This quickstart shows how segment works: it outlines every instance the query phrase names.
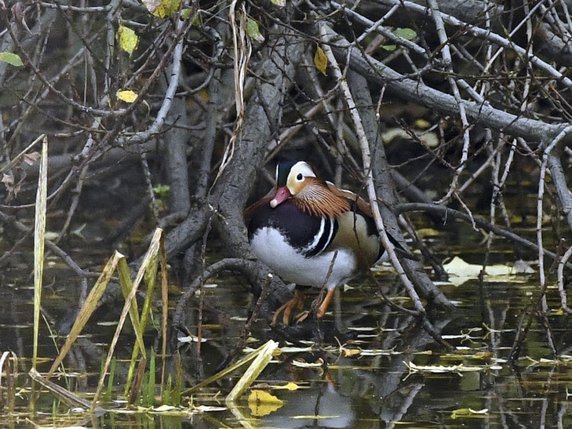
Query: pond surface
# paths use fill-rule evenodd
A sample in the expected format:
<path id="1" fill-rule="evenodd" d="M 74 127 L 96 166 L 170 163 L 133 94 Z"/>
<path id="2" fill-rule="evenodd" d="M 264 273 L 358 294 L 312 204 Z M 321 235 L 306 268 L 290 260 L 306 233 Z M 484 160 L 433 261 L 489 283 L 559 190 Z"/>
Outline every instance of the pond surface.
<path id="1" fill-rule="evenodd" d="M 195 343 L 180 346 L 180 373 L 188 388 L 245 354 L 235 349 L 256 348 L 271 338 L 279 341 L 282 354 L 276 356 L 239 402 L 229 406 L 223 400 L 243 372 L 244 368 L 190 395 L 184 395 L 180 407 L 147 408 L 125 407 L 121 382 L 133 342 L 127 328 L 120 339 L 115 379 L 118 387 L 110 386 L 104 407 L 111 411 L 97 416 L 59 401 L 49 392 L 41 392 L 35 402 L 35 414 L 30 411 L 30 381 L 26 374 L 30 366 L 32 327 L 32 291 L 27 287 L 31 280 L 12 281 L 5 275 L 0 286 L 0 349 L 13 351 L 19 358 L 15 409 L 8 413 L 6 402 L 2 403 L 0 427 L 126 427 L 208 428 L 233 427 L 303 428 L 309 427 L 354 428 L 442 428 L 572 428 L 572 331 L 569 327 L 570 317 L 553 310 L 548 319 L 551 334 L 559 354 L 555 359 L 548 345 L 546 323 L 533 312 L 539 291 L 537 275 L 490 277 L 481 285 L 477 280 L 470 280 L 458 286 L 443 283 L 442 290 L 457 304 L 454 311 L 429 313 L 435 329 L 454 347 L 449 351 L 436 343 L 412 316 L 398 311 L 384 303 L 377 285 L 371 281 L 355 282 L 340 294 L 334 314 L 327 314 L 318 327 L 324 340 L 288 344 L 281 330 L 271 330 L 265 322 L 255 321 L 248 336 L 243 329 L 253 303 L 247 285 L 232 276 L 213 280 L 203 289 L 202 330 L 203 341 L 199 355 Z M 67 376 L 55 380 L 88 400 L 96 388 L 98 375 L 120 311 L 108 304 L 98 310 L 66 362 Z M 55 327 L 64 327 L 69 323 L 79 291 L 48 270 L 46 279 L 53 278 L 55 282 L 45 287 L 43 301 L 45 313 Z M 397 304 L 407 306 L 409 301 L 389 268 L 383 268 L 374 274 L 384 291 Z M 63 343 L 44 328 L 40 353 L 46 360 L 44 371 L 57 353 L 55 343 Z M 525 336 L 518 359 L 510 364 L 509 360 L 519 329 Z M 558 292 L 549 288 L 549 308 L 559 309 Z M 189 311 L 189 331 L 196 334 L 196 309 Z M 157 344 L 159 334 L 151 329 L 147 336 L 147 345 Z M 252 391 L 272 395 L 257 400 Z M 174 371 L 174 358 L 169 358 L 168 369 Z M 2 382 L 3 400 L 6 392 Z"/>

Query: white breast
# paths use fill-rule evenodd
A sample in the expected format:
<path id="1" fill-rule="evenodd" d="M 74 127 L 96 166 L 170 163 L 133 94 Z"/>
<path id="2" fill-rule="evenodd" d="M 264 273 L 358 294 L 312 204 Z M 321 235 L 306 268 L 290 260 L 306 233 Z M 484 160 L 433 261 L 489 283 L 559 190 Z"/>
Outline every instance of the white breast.
<path id="1" fill-rule="evenodd" d="M 301 285 L 322 287 L 325 283 L 329 290 L 351 279 L 357 272 L 357 261 L 350 252 L 343 249 L 324 252 L 318 255 L 307 258 L 290 246 L 278 230 L 266 227 L 258 230 L 251 239 L 251 247 L 259 259 L 275 271 L 283 280 Z M 327 276 L 333 261 L 332 273 Z"/>

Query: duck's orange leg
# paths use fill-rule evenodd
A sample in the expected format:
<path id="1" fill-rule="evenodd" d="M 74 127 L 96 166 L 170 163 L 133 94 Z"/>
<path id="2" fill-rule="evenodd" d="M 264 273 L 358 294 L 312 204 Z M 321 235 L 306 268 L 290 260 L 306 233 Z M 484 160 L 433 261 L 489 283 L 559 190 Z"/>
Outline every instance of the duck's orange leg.
<path id="1" fill-rule="evenodd" d="M 303 309 L 304 299 L 304 294 L 296 288 L 294 291 L 294 296 L 287 302 L 275 311 L 274 315 L 272 319 L 271 326 L 276 326 L 280 313 L 283 313 L 283 317 L 282 320 L 284 325 L 288 327 L 293 310 L 299 310 Z"/>
<path id="2" fill-rule="evenodd" d="M 329 289 L 327 293 L 319 307 L 316 312 L 316 317 L 319 319 L 323 317 L 327 310 L 330 303 L 334 296 L 335 292 L 335 288 L 331 289 Z"/>

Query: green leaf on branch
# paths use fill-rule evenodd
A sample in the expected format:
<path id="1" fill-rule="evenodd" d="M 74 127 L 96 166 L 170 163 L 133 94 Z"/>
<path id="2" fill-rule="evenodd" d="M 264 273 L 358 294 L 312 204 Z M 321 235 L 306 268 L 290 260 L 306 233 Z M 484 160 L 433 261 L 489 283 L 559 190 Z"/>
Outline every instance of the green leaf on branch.
<path id="1" fill-rule="evenodd" d="M 393 32 L 395 35 L 401 38 L 409 41 L 415 39 L 417 36 L 417 34 L 413 29 L 409 28 L 396 28 Z M 387 51 L 393 52 L 397 47 L 395 44 L 389 44 L 387 45 L 383 45 L 382 48 Z"/>
<path id="2" fill-rule="evenodd" d="M 253 40 L 260 43 L 264 42 L 264 37 L 261 33 L 257 21 L 254 20 L 250 18 L 247 18 L 247 26 L 246 30 L 249 37 Z"/>
<path id="3" fill-rule="evenodd" d="M 417 36 L 417 34 L 413 29 L 409 28 L 397 28 L 393 33 L 397 36 L 409 41 L 415 39 Z"/>
<path id="4" fill-rule="evenodd" d="M 24 65 L 19 55 L 9 52 L 0 52 L 0 61 L 4 62 L 16 67 L 20 67 Z"/>

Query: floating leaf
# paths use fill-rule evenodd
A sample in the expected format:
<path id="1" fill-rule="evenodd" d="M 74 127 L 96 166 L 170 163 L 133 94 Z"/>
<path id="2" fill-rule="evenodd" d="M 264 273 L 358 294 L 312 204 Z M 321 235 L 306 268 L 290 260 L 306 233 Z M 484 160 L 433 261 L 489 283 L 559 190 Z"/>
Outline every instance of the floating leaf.
<path id="1" fill-rule="evenodd" d="M 118 99 L 128 103 L 133 103 L 137 98 L 137 93 L 131 90 L 120 90 L 118 91 L 117 91 L 116 95 Z"/>
<path id="2" fill-rule="evenodd" d="M 553 316 L 564 316 L 568 314 L 568 313 L 563 310 L 565 309 L 559 308 L 557 309 L 552 309 L 548 311 L 548 315 Z"/>
<path id="3" fill-rule="evenodd" d="M 120 25 L 117 31 L 117 38 L 119 42 L 121 48 L 131 56 L 138 44 L 139 39 L 134 30 L 126 26 Z"/>
<path id="4" fill-rule="evenodd" d="M 404 362 L 404 363 L 411 373 L 457 373 L 481 371 L 485 370 L 485 366 L 469 365 L 460 364 L 458 365 L 451 365 L 447 366 L 443 365 L 417 365 L 412 362 Z"/>
<path id="5" fill-rule="evenodd" d="M 470 264 L 458 257 L 454 257 L 449 263 L 443 265 L 444 269 L 449 275 L 450 282 L 458 286 L 470 279 L 478 278 L 483 267 L 481 264 Z M 502 277 L 505 281 L 518 282 L 522 281 L 522 279 L 514 275 L 522 273 L 509 265 L 495 264 L 497 265 L 487 265 L 485 268 L 485 274 L 488 278 L 493 277 L 497 278 Z M 528 268 L 533 271 L 531 267 Z"/>
<path id="6" fill-rule="evenodd" d="M 207 412 L 220 411 L 224 411 L 228 409 L 226 407 L 216 406 L 198 405 L 200 406 L 194 407 L 194 411 L 195 410 L 199 412 Z"/>
<path id="7" fill-rule="evenodd" d="M 290 382 L 283 387 L 290 391 L 299 389 L 299 387 L 296 383 Z"/>
<path id="8" fill-rule="evenodd" d="M 519 259 L 514 262 L 512 269 L 512 274 L 531 274 L 535 273 L 535 270 L 531 267 L 529 263 L 523 260 Z"/>
<path id="9" fill-rule="evenodd" d="M 274 385 L 268 386 L 271 388 L 275 390 L 288 390 L 290 391 L 297 390 L 301 387 L 295 383 L 291 382 L 286 383 L 288 384 L 282 385 Z"/>
<path id="10" fill-rule="evenodd" d="M 258 417 L 267 415 L 279 409 L 283 406 L 284 402 L 273 395 L 265 391 L 261 390 L 252 390 L 248 398 L 248 405 L 251 411 L 252 416 Z"/>
<path id="11" fill-rule="evenodd" d="M 165 405 L 165 404 L 154 408 L 152 408 L 152 411 L 157 413 L 168 412 L 175 410 L 177 410 L 177 407 L 169 405 Z"/>
<path id="12" fill-rule="evenodd" d="M 460 408 L 462 409 L 457 409 L 452 411 L 451 416 L 452 419 L 463 418 L 470 418 L 481 417 L 487 414 L 488 414 L 488 409 L 474 410 L 470 408 Z"/>
<path id="13" fill-rule="evenodd" d="M 271 3 L 279 7 L 285 7 L 286 3 L 286 1 L 284 0 L 271 0 Z"/>
<path id="14" fill-rule="evenodd" d="M 19 67 L 24 65 L 19 55 L 9 52 L 0 52 L 0 61 L 5 62 L 13 66 Z"/>
<path id="15" fill-rule="evenodd" d="M 321 368 L 323 365 L 323 360 L 319 358 L 316 362 L 310 363 L 304 361 L 294 360 L 291 363 L 293 366 L 303 368 Z"/>
<path id="16" fill-rule="evenodd" d="M 361 355 L 362 351 L 361 349 L 355 348 L 348 348 L 342 347 L 341 350 L 341 355 L 344 357 L 352 357 Z"/>
<path id="17" fill-rule="evenodd" d="M 326 75 L 326 71 L 328 63 L 328 60 L 325 53 L 320 46 L 317 46 L 316 51 L 314 57 L 314 63 L 317 69 L 324 75 Z"/>
<path id="18" fill-rule="evenodd" d="M 186 343 L 199 342 L 204 343 L 202 342 L 207 342 L 207 339 L 198 337 L 193 335 L 187 335 L 189 336 L 185 336 L 177 337 L 177 341 L 181 343 Z"/>
<path id="19" fill-rule="evenodd" d="M 254 20 L 250 18 L 247 18 L 247 26 L 246 30 L 249 37 L 253 40 L 260 43 L 264 42 L 264 37 L 261 33 L 257 21 Z"/>

